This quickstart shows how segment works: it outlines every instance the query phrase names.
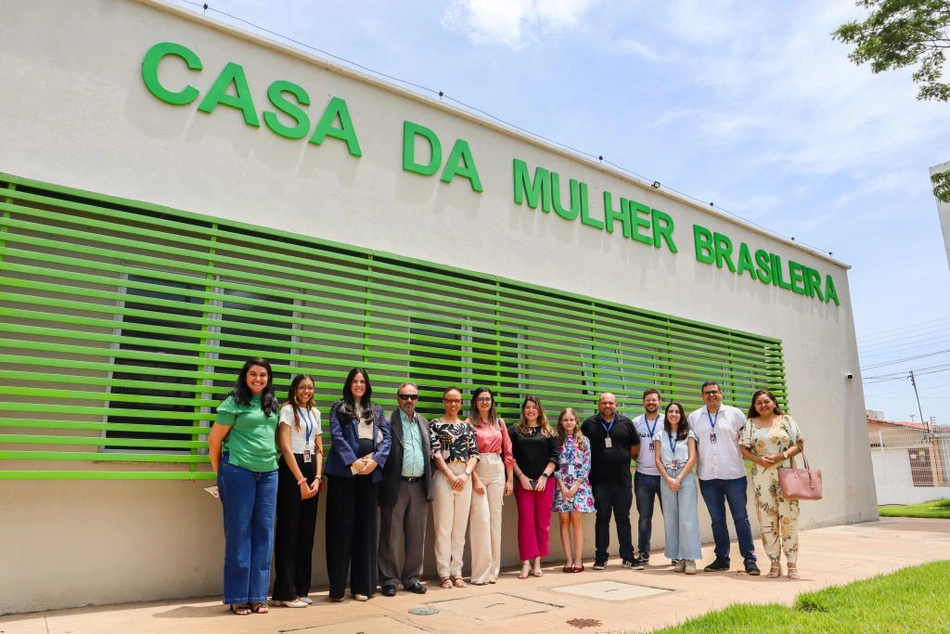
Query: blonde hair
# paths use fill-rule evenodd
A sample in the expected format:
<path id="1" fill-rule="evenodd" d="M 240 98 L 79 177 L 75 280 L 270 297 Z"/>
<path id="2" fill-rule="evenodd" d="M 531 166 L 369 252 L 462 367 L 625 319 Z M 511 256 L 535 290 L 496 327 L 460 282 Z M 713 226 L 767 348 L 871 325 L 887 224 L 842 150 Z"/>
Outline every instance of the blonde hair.
<path id="1" fill-rule="evenodd" d="M 559 415 L 556 427 L 561 446 L 564 443 L 567 433 L 563 425 L 563 420 L 566 415 L 573 415 L 575 419 L 575 428 L 572 435 L 577 445 L 584 437 L 581 428 L 580 422 L 576 412 L 573 408 L 568 407 L 562 410 Z"/>

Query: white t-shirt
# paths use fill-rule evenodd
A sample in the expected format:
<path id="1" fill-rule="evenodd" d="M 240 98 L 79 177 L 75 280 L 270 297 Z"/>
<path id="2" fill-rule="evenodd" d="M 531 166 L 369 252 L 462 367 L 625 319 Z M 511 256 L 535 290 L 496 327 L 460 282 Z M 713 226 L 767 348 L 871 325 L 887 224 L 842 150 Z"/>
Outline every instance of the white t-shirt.
<path id="1" fill-rule="evenodd" d="M 294 417 L 293 408 L 290 404 L 286 404 L 280 409 L 279 423 L 290 427 L 291 451 L 296 454 L 303 454 L 308 447 L 311 452 L 315 452 L 315 443 L 322 433 L 320 412 L 315 407 L 307 410 L 298 407 L 299 430 L 294 429 Z M 309 442 L 307 441 L 308 429 L 309 431 Z"/>
<path id="2" fill-rule="evenodd" d="M 723 404 L 717 413 L 710 415 L 705 406 L 691 413 L 688 418 L 690 428 L 698 438 L 698 457 L 697 474 L 700 480 L 720 479 L 727 480 L 742 478 L 747 476 L 739 444 L 740 435 L 746 424 L 746 415 L 737 408 Z M 715 432 L 717 442 L 711 442 L 711 436 Z"/>
<path id="3" fill-rule="evenodd" d="M 632 420 L 635 429 L 640 437 L 640 448 L 636 464 L 636 472 L 651 475 L 658 476 L 659 472 L 656 467 L 653 439 L 659 431 L 664 430 L 664 418 L 662 414 L 658 413 L 655 421 L 649 423 L 646 419 L 646 414 L 641 415 Z"/>

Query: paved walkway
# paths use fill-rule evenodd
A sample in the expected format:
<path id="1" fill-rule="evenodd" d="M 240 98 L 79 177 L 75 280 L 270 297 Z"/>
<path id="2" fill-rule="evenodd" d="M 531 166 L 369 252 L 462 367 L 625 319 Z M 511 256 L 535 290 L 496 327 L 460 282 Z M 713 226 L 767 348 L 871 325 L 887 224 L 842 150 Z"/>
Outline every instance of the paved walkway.
<path id="1" fill-rule="evenodd" d="M 736 603 L 792 602 L 797 593 L 842 584 L 933 560 L 950 559 L 950 520 L 882 518 L 879 522 L 823 528 L 801 533 L 801 581 L 750 577 L 735 570 L 724 573 L 702 573 L 692 577 L 673 573 L 660 552 L 643 572 L 623 570 L 613 558 L 604 572 L 587 571 L 580 574 L 563 574 L 559 567 L 547 566 L 543 577 L 518 580 L 515 571 L 507 571 L 495 586 L 445 590 L 428 583 L 429 592 L 421 597 L 402 591 L 394 599 L 378 596 L 367 602 L 329 603 L 326 592 L 313 593 L 314 605 L 304 609 L 272 608 L 270 615 L 233 616 L 214 598 L 118 605 L 0 617 L 0 634 L 98 634 L 140 632 L 191 633 L 293 632 L 303 634 L 339 633 L 392 634 L 428 632 L 485 632 L 500 626 L 520 634 L 535 632 L 645 632 Z M 437 608 L 436 615 L 412 615 L 411 608 Z M 704 547 L 705 563 L 712 560 L 712 545 Z"/>

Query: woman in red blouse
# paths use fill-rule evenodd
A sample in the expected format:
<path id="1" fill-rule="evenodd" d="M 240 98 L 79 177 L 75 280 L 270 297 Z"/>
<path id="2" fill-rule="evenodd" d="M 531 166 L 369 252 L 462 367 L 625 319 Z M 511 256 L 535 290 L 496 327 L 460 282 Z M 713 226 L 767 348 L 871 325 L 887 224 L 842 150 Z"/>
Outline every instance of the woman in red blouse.
<path id="1" fill-rule="evenodd" d="M 471 398 L 470 416 L 466 421 L 472 426 L 477 442 L 480 459 L 473 475 L 473 489 L 470 518 L 471 554 L 472 558 L 471 583 L 477 585 L 496 582 L 500 572 L 501 554 L 503 496 L 511 495 L 513 490 L 513 460 L 510 441 L 505 423 L 497 414 L 493 393 L 488 387 L 481 387 L 475 390 Z"/>

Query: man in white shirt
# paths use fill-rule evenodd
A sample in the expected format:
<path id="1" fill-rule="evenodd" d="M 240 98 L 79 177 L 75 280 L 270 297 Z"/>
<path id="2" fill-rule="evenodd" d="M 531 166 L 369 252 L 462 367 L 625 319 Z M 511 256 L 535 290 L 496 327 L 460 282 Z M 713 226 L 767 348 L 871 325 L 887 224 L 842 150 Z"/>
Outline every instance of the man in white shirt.
<path id="1" fill-rule="evenodd" d="M 715 561 L 704 568 L 708 572 L 730 570 L 730 542 L 724 504 L 729 504 L 746 573 L 753 576 L 761 574 L 756 562 L 750 523 L 747 510 L 747 480 L 744 462 L 739 446 L 739 439 L 746 422 L 746 415 L 737 408 L 722 404 L 722 391 L 716 381 L 706 381 L 702 387 L 703 407 L 691 413 L 688 418 L 689 426 L 699 438 L 697 474 L 700 482 L 701 493 L 711 518 L 715 547 Z"/>
<path id="2" fill-rule="evenodd" d="M 639 519 L 638 524 L 638 561 L 645 565 L 649 562 L 652 531 L 652 520 L 654 513 L 654 503 L 660 496 L 660 476 L 655 463 L 653 436 L 659 431 L 663 430 L 663 416 L 659 411 L 662 396 L 659 391 L 651 388 L 646 390 L 643 395 L 644 414 L 633 419 L 633 425 L 640 438 L 640 452 L 637 458 L 634 491 Z"/>

